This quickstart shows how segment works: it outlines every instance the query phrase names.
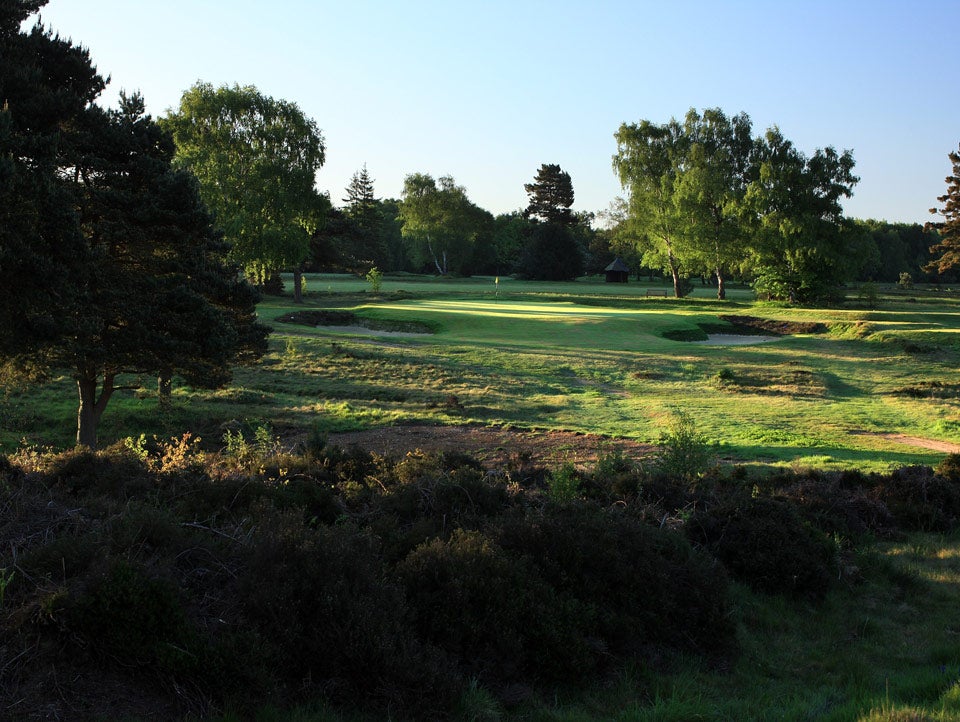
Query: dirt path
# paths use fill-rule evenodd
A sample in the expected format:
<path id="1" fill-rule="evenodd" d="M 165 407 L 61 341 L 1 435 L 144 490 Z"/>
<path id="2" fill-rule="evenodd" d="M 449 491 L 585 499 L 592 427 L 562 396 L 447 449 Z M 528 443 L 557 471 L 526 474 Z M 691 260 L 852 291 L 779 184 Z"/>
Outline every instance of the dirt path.
<path id="1" fill-rule="evenodd" d="M 945 453 L 960 453 L 960 444 L 958 444 L 897 433 L 887 432 L 874 432 L 857 430 L 850 433 L 857 435 L 876 436 L 897 443 L 940 452 Z"/>
<path id="2" fill-rule="evenodd" d="M 550 465 L 570 461 L 576 463 L 590 463 L 596 461 L 598 455 L 615 449 L 633 458 L 639 458 L 651 452 L 655 447 L 633 441 L 565 431 L 526 431 L 477 426 L 449 426 L 404 425 L 357 432 L 331 433 L 328 442 L 342 446 L 355 445 L 374 453 L 398 455 L 417 449 L 428 451 L 460 451 L 471 455 L 487 465 L 498 465 L 519 454 L 528 454 L 532 461 Z"/>
<path id="3" fill-rule="evenodd" d="M 899 443 L 945 453 L 960 453 L 960 445 L 948 442 L 922 438 L 893 433 L 878 434 L 883 438 Z"/>

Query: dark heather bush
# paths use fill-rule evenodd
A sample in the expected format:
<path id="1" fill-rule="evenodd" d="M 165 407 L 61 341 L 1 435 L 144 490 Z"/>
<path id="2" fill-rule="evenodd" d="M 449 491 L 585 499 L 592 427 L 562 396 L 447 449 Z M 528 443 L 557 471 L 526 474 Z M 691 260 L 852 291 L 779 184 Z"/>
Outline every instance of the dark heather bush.
<path id="1" fill-rule="evenodd" d="M 795 505 L 801 515 L 815 527 L 829 534 L 837 534 L 847 537 L 856 537 L 868 534 L 888 537 L 896 533 L 896 521 L 885 504 L 879 500 L 863 478 L 864 485 L 850 485 L 850 478 L 834 475 L 826 478 L 799 477 L 793 484 L 773 493 L 775 497 L 784 499 Z"/>
<path id="2" fill-rule="evenodd" d="M 952 482 L 960 482 L 960 454 L 953 453 L 945 457 L 935 469 L 935 473 L 946 480 Z"/>
<path id="3" fill-rule="evenodd" d="M 787 502 L 768 498 L 742 497 L 726 500 L 697 511 L 686 526 L 688 538 L 707 549 L 719 559 L 734 578 L 761 592 L 782 594 L 794 597 L 819 597 L 825 593 L 835 575 L 835 551 L 826 535 L 804 523 L 794 507 Z"/>
<path id="4" fill-rule="evenodd" d="M 478 528 L 485 519 L 500 514 L 510 501 L 503 481 L 487 477 L 470 462 L 462 463 L 470 457 L 454 457 L 461 465 L 449 468 L 449 457 L 444 455 L 427 455 L 417 452 L 407 456 L 364 492 L 365 503 L 363 507 L 353 505 L 354 518 L 363 524 L 381 539 L 385 558 L 392 563 L 401 560 L 419 544 L 437 537 L 445 538 L 457 528 Z"/>
<path id="5" fill-rule="evenodd" d="M 125 449 L 115 446 L 99 453 L 80 446 L 64 452 L 52 458 L 46 470 L 46 474 L 51 483 L 73 494 L 93 496 L 98 495 L 108 496 L 112 499 L 123 499 L 148 492 L 155 484 L 148 469 Z"/>
<path id="6" fill-rule="evenodd" d="M 659 471 L 654 472 L 641 478 L 638 498 L 645 503 L 657 504 L 666 510 L 673 512 L 684 508 L 695 498 L 688 488 L 688 484 L 679 482 L 675 479 Z"/>
<path id="7" fill-rule="evenodd" d="M 487 682 L 506 682 L 531 679 L 549 682 L 577 682 L 590 675 L 597 651 L 587 641 L 591 623 L 590 616 L 570 599 L 559 594 L 541 578 L 529 563 L 506 553 L 480 532 L 458 530 L 447 540 L 436 539 L 417 548 L 397 567 L 397 573 L 405 588 L 418 633 L 446 651 L 466 672 Z"/>
<path id="8" fill-rule="evenodd" d="M 243 608 L 238 627 L 255 629 L 261 636 L 264 663 L 295 689 L 307 685 L 298 691 L 383 708 L 387 706 L 428 718 L 450 709 L 461 685 L 455 669 L 436 649 L 419 643 L 407 621 L 402 589 L 384 577 L 376 539 L 348 525 L 313 528 L 304 526 L 302 515 L 294 510 L 271 514 L 263 510 L 260 521 L 261 529 L 251 540 L 250 557 L 241 575 L 238 592 Z"/>
<path id="9" fill-rule="evenodd" d="M 628 656 L 653 647 L 669 647 L 713 655 L 727 655 L 736 648 L 735 635 L 727 594 L 726 573 L 713 559 L 693 550 L 680 535 L 653 527 L 627 514 L 605 511 L 585 503 L 552 507 L 506 518 L 500 523 L 496 538 L 505 549 L 526 556 L 555 589 L 578 600 L 596 619 L 598 632 L 609 650 Z"/>
<path id="10" fill-rule="evenodd" d="M 66 628 L 84 639 L 88 649 L 95 655 L 126 667 L 147 668 L 160 672 L 187 675 L 197 671 L 202 653 L 200 639 L 185 614 L 174 585 L 165 579 L 155 578 L 144 567 L 121 560 L 114 561 L 68 604 Z"/>
<path id="11" fill-rule="evenodd" d="M 879 481 L 875 491 L 877 495 L 888 507 L 900 526 L 905 530 L 948 531 L 955 528 L 960 518 L 960 485 L 942 476 L 934 474 L 933 470 L 925 466 L 908 466 L 896 470 L 889 476 Z"/>

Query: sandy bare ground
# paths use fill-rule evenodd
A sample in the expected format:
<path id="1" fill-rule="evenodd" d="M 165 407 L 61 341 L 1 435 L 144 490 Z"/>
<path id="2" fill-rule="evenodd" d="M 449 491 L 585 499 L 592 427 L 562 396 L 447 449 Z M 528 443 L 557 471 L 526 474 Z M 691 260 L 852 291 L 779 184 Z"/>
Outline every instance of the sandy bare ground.
<path id="1" fill-rule="evenodd" d="M 931 450 L 946 453 L 960 453 L 960 445 L 948 442 L 894 433 L 882 433 L 878 435 L 893 442 Z"/>
<path id="2" fill-rule="evenodd" d="M 653 446 L 632 441 L 566 431 L 529 431 L 477 426 L 450 426 L 402 425 L 356 432 L 333 433 L 327 438 L 330 443 L 345 446 L 355 445 L 372 452 L 387 455 L 401 455 L 413 450 L 434 451 L 460 451 L 471 455 L 488 466 L 500 465 L 519 454 L 529 455 L 531 461 L 547 465 L 569 462 L 583 464 L 594 463 L 599 455 L 615 450 L 635 459 L 645 456 L 653 450 Z"/>

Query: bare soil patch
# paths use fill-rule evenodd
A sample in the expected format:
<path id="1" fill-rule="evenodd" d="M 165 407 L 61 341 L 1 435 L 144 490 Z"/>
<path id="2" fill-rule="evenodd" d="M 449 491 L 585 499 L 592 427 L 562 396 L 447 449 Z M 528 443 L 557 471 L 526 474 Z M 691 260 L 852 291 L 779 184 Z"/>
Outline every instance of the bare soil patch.
<path id="1" fill-rule="evenodd" d="M 368 451 L 386 455 L 401 455 L 417 449 L 425 451 L 456 451 L 470 454 L 488 466 L 497 466 L 521 455 L 528 457 L 533 462 L 548 465 L 554 465 L 565 462 L 592 463 L 602 454 L 617 450 L 631 458 L 638 459 L 650 453 L 655 447 L 629 440 L 567 431 L 522 430 L 477 426 L 450 426 L 404 425 L 353 432 L 331 433 L 328 439 L 330 443 L 345 446 L 355 445 Z"/>
<path id="2" fill-rule="evenodd" d="M 960 444 L 895 433 L 856 431 L 852 433 L 863 435 L 877 436 L 898 443 L 940 452 L 945 453 L 960 453 Z"/>

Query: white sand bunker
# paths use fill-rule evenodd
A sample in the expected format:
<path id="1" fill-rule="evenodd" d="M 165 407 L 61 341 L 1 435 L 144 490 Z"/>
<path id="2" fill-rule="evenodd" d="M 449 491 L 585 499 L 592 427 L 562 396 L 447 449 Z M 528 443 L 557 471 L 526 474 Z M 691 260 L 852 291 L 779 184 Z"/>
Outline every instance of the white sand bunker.
<path id="1" fill-rule="evenodd" d="M 344 326 L 316 326 L 318 330 L 349 334 L 355 334 L 382 337 L 392 337 L 396 338 L 401 337 L 424 337 L 433 335 L 428 333 L 389 331 L 373 329 L 357 325 L 348 325 Z"/>
<path id="2" fill-rule="evenodd" d="M 703 345 L 749 345 L 765 343 L 775 341 L 784 337 L 780 336 L 750 335 L 723 334 L 709 334 L 707 340 L 703 341 L 695 341 L 691 343 Z"/>

